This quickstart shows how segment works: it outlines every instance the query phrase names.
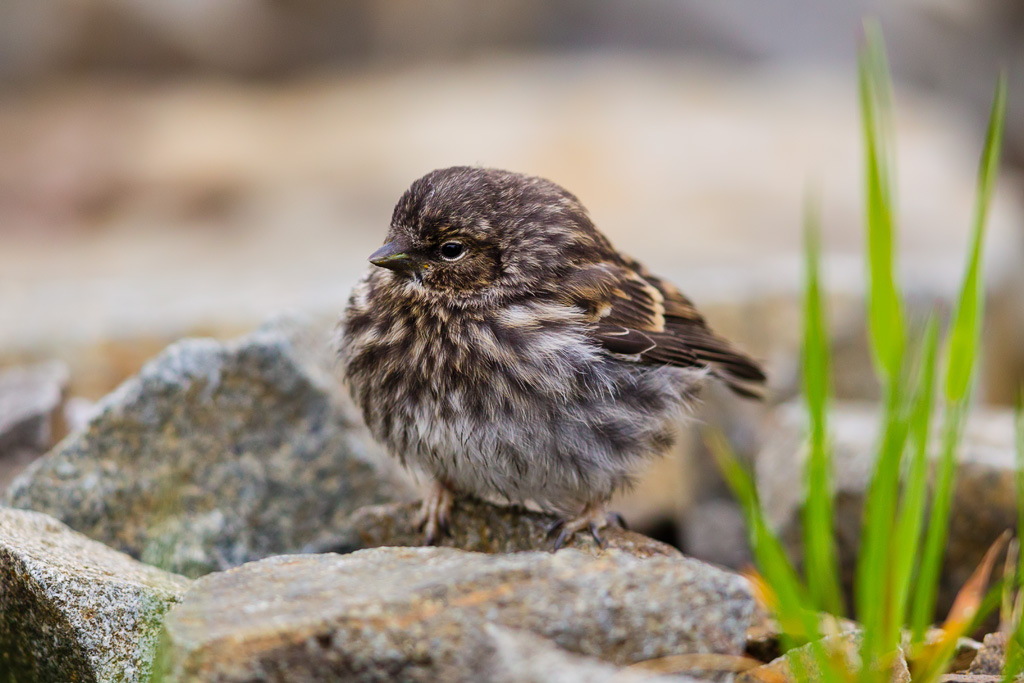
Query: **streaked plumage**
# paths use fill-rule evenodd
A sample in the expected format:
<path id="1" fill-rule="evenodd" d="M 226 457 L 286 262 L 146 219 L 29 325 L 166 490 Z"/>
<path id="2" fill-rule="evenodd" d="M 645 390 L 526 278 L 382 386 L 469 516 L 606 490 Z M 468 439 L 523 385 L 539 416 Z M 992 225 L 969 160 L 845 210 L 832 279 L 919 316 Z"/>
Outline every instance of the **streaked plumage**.
<path id="1" fill-rule="evenodd" d="M 550 181 L 498 170 L 458 167 L 435 171 L 414 182 L 395 207 L 386 245 L 371 258 L 375 264 L 354 290 L 341 324 L 340 351 L 349 388 L 372 433 L 404 463 L 420 466 L 442 485 L 424 508 L 429 538 L 442 530 L 451 492 L 533 502 L 570 518 L 566 532 L 603 525 L 602 506 L 615 490 L 627 485 L 640 461 L 664 453 L 672 444 L 673 424 L 706 376 L 718 377 L 742 395 L 753 395 L 765 378 L 757 364 L 711 332 L 691 302 L 676 289 L 615 250 L 594 226 L 577 197 Z"/>

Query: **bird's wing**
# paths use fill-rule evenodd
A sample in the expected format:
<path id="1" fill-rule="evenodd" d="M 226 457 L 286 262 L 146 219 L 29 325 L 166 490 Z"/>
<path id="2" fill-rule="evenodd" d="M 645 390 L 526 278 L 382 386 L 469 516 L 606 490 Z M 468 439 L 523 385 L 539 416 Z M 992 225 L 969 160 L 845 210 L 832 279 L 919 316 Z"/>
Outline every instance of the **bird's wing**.
<path id="1" fill-rule="evenodd" d="M 758 395 L 757 386 L 765 381 L 765 375 L 757 363 L 711 331 L 692 303 L 672 285 L 646 272 L 639 264 L 630 261 L 622 265 L 604 262 L 580 268 L 559 284 L 559 291 L 563 302 L 582 308 L 591 322 L 590 335 L 609 352 L 633 356 L 638 363 L 687 367 L 708 367 L 735 391 L 743 395 Z"/>

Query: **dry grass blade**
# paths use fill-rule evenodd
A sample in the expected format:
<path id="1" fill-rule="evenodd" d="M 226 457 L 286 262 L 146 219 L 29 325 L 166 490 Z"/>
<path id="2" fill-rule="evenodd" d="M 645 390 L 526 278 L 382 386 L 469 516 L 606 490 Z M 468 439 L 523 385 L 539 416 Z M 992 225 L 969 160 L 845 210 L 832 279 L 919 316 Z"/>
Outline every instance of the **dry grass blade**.
<path id="1" fill-rule="evenodd" d="M 1002 551 L 1010 538 L 1010 531 L 1005 531 L 988 549 L 982 561 L 958 593 L 947 617 L 941 628 L 945 631 L 947 638 L 953 632 L 959 630 L 957 638 L 963 635 L 962 629 L 970 624 L 986 595 L 986 590 L 992 570 L 999 555 Z"/>
<path id="2" fill-rule="evenodd" d="M 725 673 L 738 673 L 746 671 L 762 666 L 763 662 L 746 656 L 709 653 L 689 653 L 668 656 L 642 661 L 627 666 L 625 670 L 633 670 L 664 674 L 683 673 L 695 671 Z"/>
<path id="3" fill-rule="evenodd" d="M 792 677 L 778 670 L 763 668 L 749 671 L 746 675 L 746 680 L 753 680 L 762 683 L 792 683 Z"/>
<path id="4" fill-rule="evenodd" d="M 739 573 L 750 582 L 751 591 L 756 602 L 759 606 L 768 611 L 775 612 L 778 608 L 778 597 L 768 581 L 755 568 L 749 567 Z"/>
<path id="5" fill-rule="evenodd" d="M 966 632 L 972 623 L 986 596 L 988 583 L 995 563 L 1010 538 L 1010 534 L 1007 530 L 990 547 L 979 565 L 958 593 L 947 617 L 941 628 L 942 634 L 936 642 L 922 647 L 920 653 L 914 657 L 914 681 L 924 683 L 935 680 L 946 670 L 948 663 L 954 652 L 958 641 Z"/>

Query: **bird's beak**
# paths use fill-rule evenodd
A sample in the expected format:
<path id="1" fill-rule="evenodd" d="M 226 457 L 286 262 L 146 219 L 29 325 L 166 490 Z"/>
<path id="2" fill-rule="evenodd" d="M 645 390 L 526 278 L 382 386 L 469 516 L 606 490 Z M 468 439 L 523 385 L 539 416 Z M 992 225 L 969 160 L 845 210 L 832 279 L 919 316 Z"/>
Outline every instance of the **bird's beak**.
<path id="1" fill-rule="evenodd" d="M 369 256 L 369 261 L 374 265 L 396 271 L 408 272 L 418 269 L 418 260 L 409 253 L 409 247 L 400 239 L 390 241 Z"/>

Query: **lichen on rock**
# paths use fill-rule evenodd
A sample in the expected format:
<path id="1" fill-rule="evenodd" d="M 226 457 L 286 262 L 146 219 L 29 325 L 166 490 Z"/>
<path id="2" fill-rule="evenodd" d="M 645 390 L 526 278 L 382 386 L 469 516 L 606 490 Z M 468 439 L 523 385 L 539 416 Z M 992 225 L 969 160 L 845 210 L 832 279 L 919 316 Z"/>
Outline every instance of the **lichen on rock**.
<path id="1" fill-rule="evenodd" d="M 412 497 L 408 484 L 337 399 L 337 391 L 307 366 L 291 336 L 279 330 L 264 330 L 227 344 L 205 339 L 184 340 L 170 347 L 100 403 L 96 416 L 21 475 L 4 495 L 6 505 L 48 513 L 86 535 L 158 567 L 193 577 L 271 555 L 293 552 L 343 530 L 347 515 L 361 506 Z"/>
<path id="2" fill-rule="evenodd" d="M 77 533 L 45 514 L 0 507 L 0 673 L 0 681 L 34 682 L 81 681 L 132 683 L 149 679 L 157 639 L 165 612 L 186 590 L 190 580 L 141 563 Z"/>

